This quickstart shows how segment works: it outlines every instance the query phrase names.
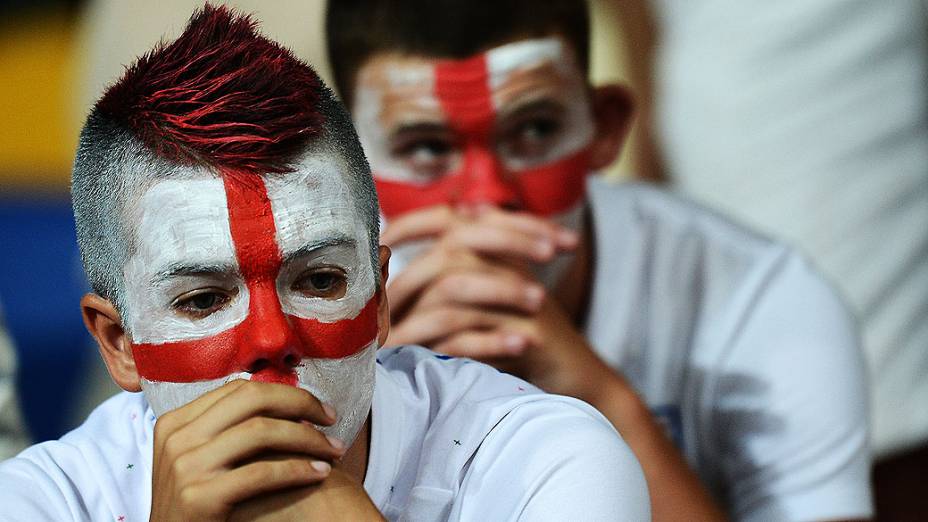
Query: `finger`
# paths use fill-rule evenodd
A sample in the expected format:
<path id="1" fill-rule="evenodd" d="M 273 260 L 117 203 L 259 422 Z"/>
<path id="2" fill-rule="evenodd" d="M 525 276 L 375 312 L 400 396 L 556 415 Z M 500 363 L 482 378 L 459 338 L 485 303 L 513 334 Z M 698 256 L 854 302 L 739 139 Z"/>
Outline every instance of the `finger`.
<path id="1" fill-rule="evenodd" d="M 381 242 L 391 247 L 404 243 L 439 235 L 451 226 L 456 219 L 454 211 L 447 205 L 439 205 L 410 212 L 389 221 L 381 235 Z"/>
<path id="2" fill-rule="evenodd" d="M 545 290 L 542 285 L 522 277 L 513 272 L 501 271 L 493 273 L 482 271 L 457 271 L 439 278 L 436 282 L 424 291 L 416 305 L 416 309 L 427 309 L 447 304 L 465 305 L 504 308 L 526 313 L 532 313 L 539 310 L 545 297 Z"/>
<path id="3" fill-rule="evenodd" d="M 515 333 L 470 331 L 466 331 L 450 336 L 445 340 L 432 346 L 434 351 L 457 357 L 465 357 L 482 360 L 502 358 L 512 358 L 521 355 L 529 345 L 525 337 Z"/>
<path id="4" fill-rule="evenodd" d="M 443 237 L 442 242 L 450 246 L 467 248 L 484 255 L 517 259 L 540 263 L 550 261 L 558 251 L 558 246 L 556 242 L 545 236 L 540 236 L 529 234 L 516 230 L 479 223 L 467 223 L 454 227 Z"/>
<path id="5" fill-rule="evenodd" d="M 307 391 L 297 387 L 282 384 L 247 381 L 246 383 L 217 401 L 213 407 L 204 412 L 196 422 L 192 422 L 182 429 L 184 437 L 203 443 L 229 428 L 249 418 L 260 416 L 294 420 L 306 420 L 319 425 L 331 425 L 336 421 L 330 407 L 325 406 L 315 397 Z"/>
<path id="6" fill-rule="evenodd" d="M 293 487 L 317 484 L 326 478 L 331 471 L 331 465 L 326 462 L 298 456 L 284 456 L 280 458 L 262 459 L 220 474 L 208 480 L 187 487 L 181 493 L 181 502 L 188 504 L 206 503 L 230 506 L 256 496 Z"/>
<path id="7" fill-rule="evenodd" d="M 193 401 L 175 410 L 165 413 L 156 420 L 155 433 L 156 447 L 168 435 L 181 428 L 201 415 L 218 401 L 237 390 L 248 381 L 236 379 L 199 397 Z"/>
<path id="8" fill-rule="evenodd" d="M 266 417 L 252 417 L 222 432 L 216 437 L 179 458 L 177 464 L 185 475 L 189 473 L 204 473 L 231 467 L 245 459 L 270 451 L 275 452 L 304 455 L 323 460 L 332 460 L 343 457 L 346 447 L 343 442 L 325 435 L 310 424 Z"/>
<path id="9" fill-rule="evenodd" d="M 390 344 L 420 344 L 428 346 L 441 341 L 445 338 L 462 331 L 491 328 L 503 322 L 508 315 L 471 307 L 445 306 L 412 314 L 392 328 L 388 339 Z"/>
<path id="10" fill-rule="evenodd" d="M 573 249 L 579 241 L 579 234 L 572 230 L 552 221 L 524 212 L 517 212 L 505 211 L 494 207 L 490 207 L 480 212 L 478 221 L 495 227 L 503 227 L 518 231 L 541 238 L 548 238 L 562 249 Z"/>
<path id="11" fill-rule="evenodd" d="M 476 271 L 496 271 L 501 269 L 469 252 L 461 250 L 453 251 L 444 248 L 436 247 L 431 249 L 425 254 L 413 260 L 387 287 L 387 292 L 392 314 L 396 317 L 401 316 L 417 296 L 440 275 L 456 269 L 468 269 Z"/>

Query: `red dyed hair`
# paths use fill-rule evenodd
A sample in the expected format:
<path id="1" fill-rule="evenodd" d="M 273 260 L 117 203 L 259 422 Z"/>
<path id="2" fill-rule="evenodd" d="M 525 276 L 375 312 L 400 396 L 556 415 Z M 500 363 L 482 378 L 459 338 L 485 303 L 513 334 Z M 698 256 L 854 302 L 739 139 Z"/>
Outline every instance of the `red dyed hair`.
<path id="1" fill-rule="evenodd" d="M 324 118 L 318 111 L 321 83 L 313 70 L 289 51 L 256 32 L 256 24 L 249 16 L 236 13 L 226 7 L 207 4 L 192 16 L 183 34 L 171 44 L 162 43 L 128 67 L 122 78 L 108 89 L 94 108 L 105 118 L 129 129 L 158 155 L 182 164 L 206 164 L 214 167 L 249 172 L 280 172 L 288 170 L 288 162 L 305 147 L 310 139 L 320 133 Z"/>

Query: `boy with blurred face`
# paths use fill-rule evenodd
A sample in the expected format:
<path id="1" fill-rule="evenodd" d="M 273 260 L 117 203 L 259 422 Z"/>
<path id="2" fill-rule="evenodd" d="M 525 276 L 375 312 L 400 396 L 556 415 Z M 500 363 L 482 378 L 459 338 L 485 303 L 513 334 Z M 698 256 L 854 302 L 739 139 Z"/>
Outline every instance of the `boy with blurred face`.
<path id="1" fill-rule="evenodd" d="M 644 186 L 613 186 L 589 175 L 616 159 L 631 113 L 629 98 L 619 86 L 591 87 L 586 80 L 588 24 L 584 1 L 504 1 L 491 4 L 448 1 L 330 2 L 327 21 L 330 61 L 372 167 L 385 225 L 382 240 L 393 249 L 390 295 L 393 324 L 388 344 L 419 343 L 449 355 L 474 357 L 521 376 L 549 391 L 583 398 L 604 413 L 634 449 L 647 476 L 655 520 L 710 520 L 729 516 L 747 520 L 801 520 L 857 518 L 870 516 L 862 369 L 852 322 L 832 292 L 799 256 L 688 203 Z"/>
<path id="2" fill-rule="evenodd" d="M 449 359 L 415 346 L 377 352 L 389 332 L 389 315 L 384 289 L 389 248 L 378 246 L 378 206 L 370 171 L 347 114 L 311 69 L 278 45 L 257 34 L 251 19 L 207 4 L 177 41 L 159 46 L 132 65 L 95 106 L 83 131 L 73 173 L 73 202 L 83 261 L 94 292 L 80 302 L 87 326 L 96 339 L 113 379 L 126 391 L 99 407 L 84 425 L 58 441 L 38 445 L 0 466 L 2 513 L 18 520 L 289 520 L 296 519 L 365 520 L 648 519 L 647 491 L 638 464 L 606 420 L 577 400 L 547 396 L 525 382 L 470 361 Z"/>

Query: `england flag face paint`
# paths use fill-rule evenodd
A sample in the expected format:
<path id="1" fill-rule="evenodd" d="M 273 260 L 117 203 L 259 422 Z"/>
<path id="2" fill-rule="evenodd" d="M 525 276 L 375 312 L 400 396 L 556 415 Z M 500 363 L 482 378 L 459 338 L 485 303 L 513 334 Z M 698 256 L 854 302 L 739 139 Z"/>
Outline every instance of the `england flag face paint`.
<path id="1" fill-rule="evenodd" d="M 383 213 L 387 219 L 415 209 L 443 203 L 488 203 L 515 207 L 547 217 L 560 215 L 572 209 L 584 196 L 584 181 L 589 169 L 589 147 L 595 132 L 583 75 L 566 46 L 558 37 L 511 43 L 464 60 L 428 60 L 390 55 L 377 57 L 363 67 L 359 74 L 354 113 L 362 142 L 372 164 Z"/>
<path id="2" fill-rule="evenodd" d="M 512 42 L 464 60 L 434 60 L 397 55 L 380 55 L 364 65 L 359 72 L 353 110 L 356 126 L 372 167 L 385 221 L 413 210 L 441 204 L 488 204 L 531 212 L 577 230 L 581 227 L 586 178 L 589 173 L 590 149 L 595 130 L 585 78 L 568 46 L 557 37 Z M 553 286 L 569 261 L 564 255 L 555 262 L 536 268 L 536 273 L 547 286 Z M 395 249 L 390 268 L 396 272 L 421 250 L 421 244 Z"/>
<path id="3" fill-rule="evenodd" d="M 157 415 L 179 407 L 235 378 L 298 385 L 336 408 L 339 423 L 322 431 L 351 443 L 365 420 L 371 404 L 378 330 L 376 288 L 367 226 L 356 210 L 336 156 L 308 155 L 293 174 L 261 176 L 226 172 L 219 176 L 195 175 L 190 179 L 168 179 L 152 185 L 128 214 L 135 226 L 135 246 L 125 268 L 127 324 L 131 335 L 133 354 L 146 396 Z"/>

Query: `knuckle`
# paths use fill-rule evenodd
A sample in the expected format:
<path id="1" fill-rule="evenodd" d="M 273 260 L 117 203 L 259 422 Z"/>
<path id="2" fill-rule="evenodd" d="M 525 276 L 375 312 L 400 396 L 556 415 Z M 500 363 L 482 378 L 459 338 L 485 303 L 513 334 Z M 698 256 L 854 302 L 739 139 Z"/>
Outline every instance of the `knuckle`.
<path id="1" fill-rule="evenodd" d="M 199 508 L 202 501 L 200 493 L 197 487 L 193 486 L 185 486 L 178 493 L 177 498 L 181 511 L 190 514 L 197 513 L 201 511 Z"/>
<path id="2" fill-rule="evenodd" d="M 466 314 L 456 312 L 450 309 L 443 309 L 436 314 L 436 323 L 441 330 L 447 331 L 460 329 L 464 323 L 464 315 Z"/>
<path id="3" fill-rule="evenodd" d="M 291 477 L 298 477 L 319 474 L 310 466 L 309 461 L 293 459 L 281 463 L 279 473 L 284 476 Z"/>
<path id="4" fill-rule="evenodd" d="M 252 417 L 245 422 L 244 425 L 249 437 L 257 443 L 266 443 L 269 437 L 273 432 L 273 424 L 271 420 L 265 417 Z"/>
<path id="5" fill-rule="evenodd" d="M 168 436 L 176 430 L 178 425 L 176 410 L 166 413 L 158 418 L 155 424 L 154 431 L 154 435 L 156 438 Z"/>
<path id="6" fill-rule="evenodd" d="M 267 483 L 276 481 L 281 475 L 280 468 L 280 462 L 267 462 L 255 467 L 257 468 L 250 474 L 256 483 Z"/>
<path id="7" fill-rule="evenodd" d="M 175 477 L 185 477 L 190 475 L 193 470 L 193 463 L 191 458 L 185 454 L 172 461 L 171 470 Z"/>
<path id="8" fill-rule="evenodd" d="M 172 459 L 176 459 L 182 452 L 183 446 L 185 445 L 182 437 L 173 432 L 166 440 L 163 447 L 163 450 L 166 456 Z"/>

